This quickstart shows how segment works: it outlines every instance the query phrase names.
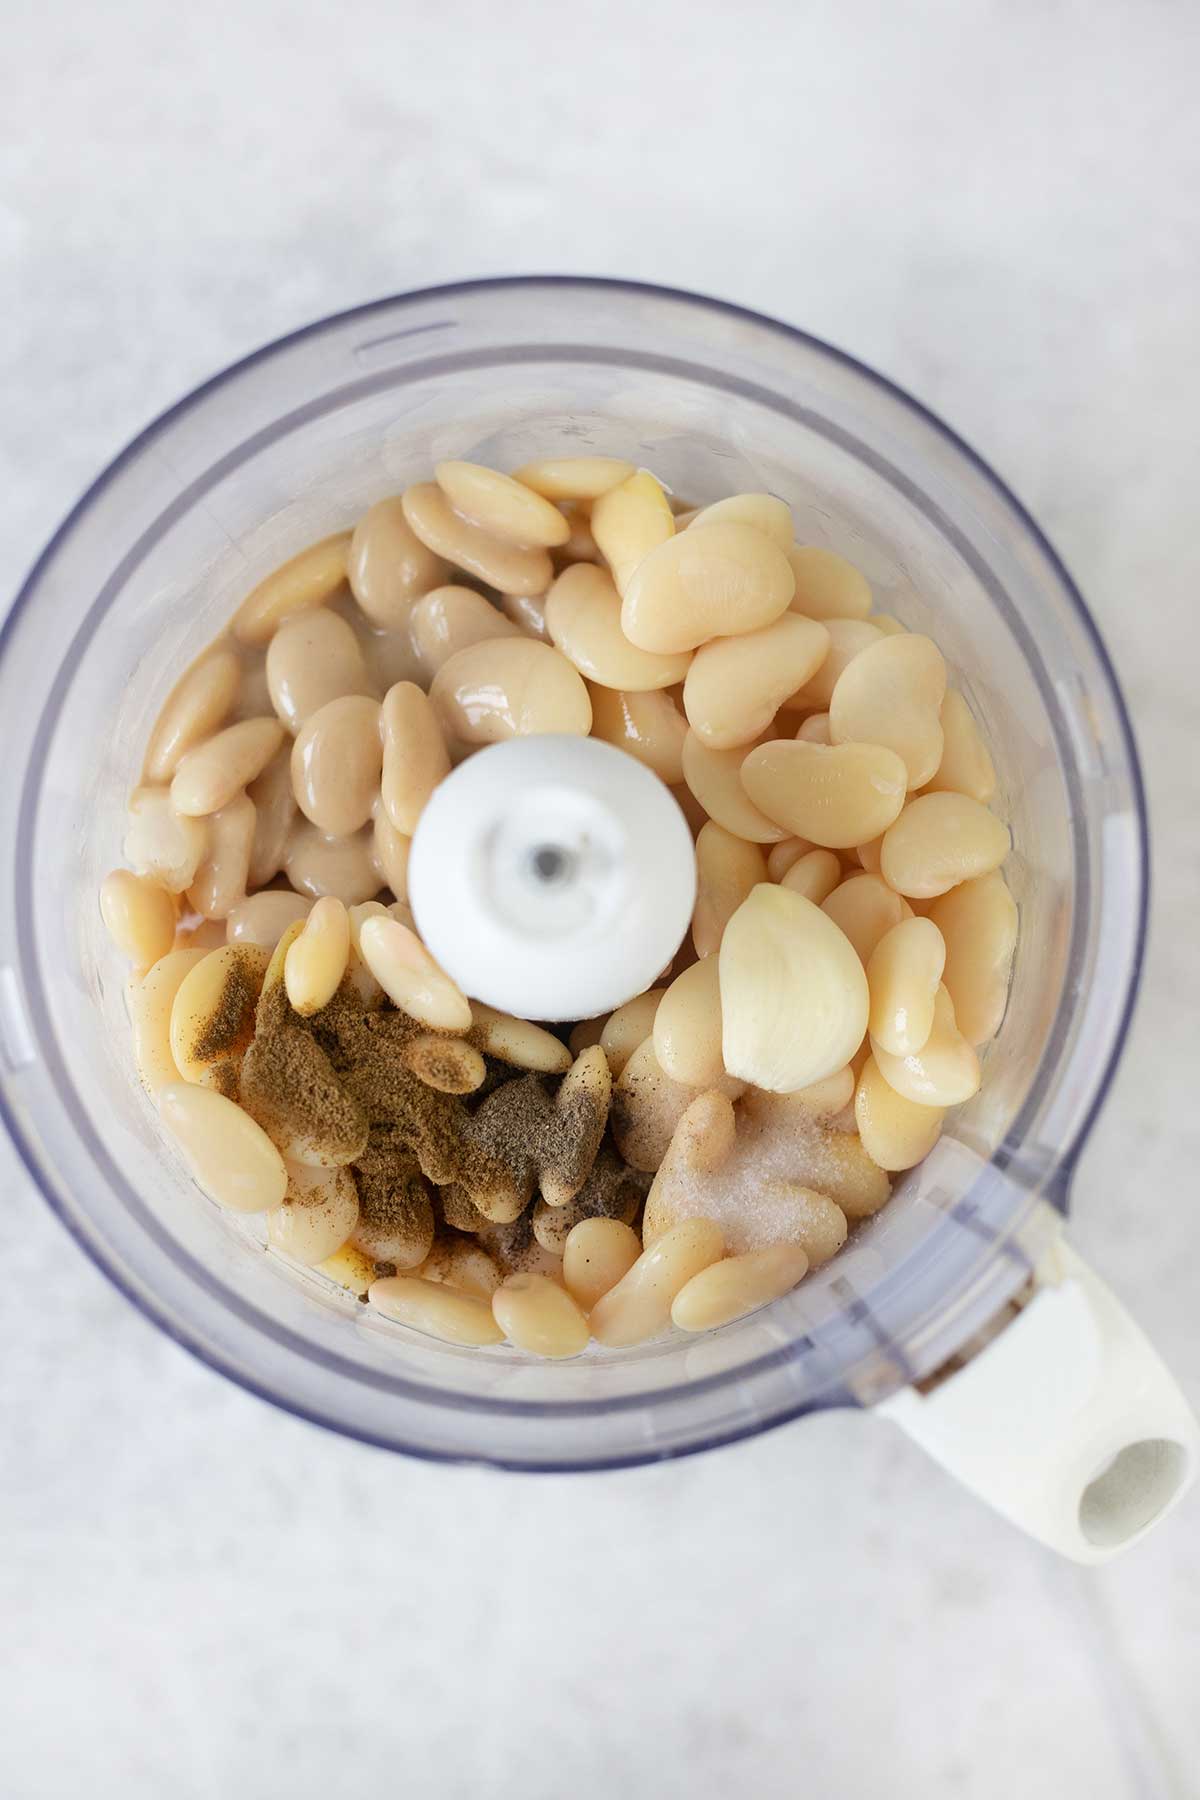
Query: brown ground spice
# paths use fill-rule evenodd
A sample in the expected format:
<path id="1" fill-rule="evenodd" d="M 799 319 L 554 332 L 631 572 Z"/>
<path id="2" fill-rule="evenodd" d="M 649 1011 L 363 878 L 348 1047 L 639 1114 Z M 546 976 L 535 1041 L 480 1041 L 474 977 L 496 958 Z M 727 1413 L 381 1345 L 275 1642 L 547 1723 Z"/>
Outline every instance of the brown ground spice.
<path id="1" fill-rule="evenodd" d="M 205 1063 L 228 1059 L 236 1060 L 247 1048 L 255 1032 L 255 1014 L 262 976 L 261 967 L 246 952 L 235 949 L 227 959 L 226 975 L 214 1010 L 194 1023 L 194 1029 L 188 1049 L 192 1059 Z"/>

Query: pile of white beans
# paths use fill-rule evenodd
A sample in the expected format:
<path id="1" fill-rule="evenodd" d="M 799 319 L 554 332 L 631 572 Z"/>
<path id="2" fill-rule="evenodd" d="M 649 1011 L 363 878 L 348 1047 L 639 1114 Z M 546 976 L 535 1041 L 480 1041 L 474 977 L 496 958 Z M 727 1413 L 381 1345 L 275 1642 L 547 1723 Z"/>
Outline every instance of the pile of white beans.
<path id="1" fill-rule="evenodd" d="M 997 1031 L 1005 1008 L 1018 916 L 1001 872 L 1010 834 L 988 806 L 996 785 L 991 758 L 935 643 L 874 610 L 867 580 L 832 551 L 796 544 L 789 508 L 772 495 L 746 494 L 680 513 L 653 474 L 610 458 L 575 458 L 534 463 L 510 476 L 465 461 L 438 464 L 435 480 L 374 504 L 354 528 L 313 545 L 262 581 L 165 703 L 130 802 L 125 867 L 106 877 L 99 900 L 110 934 L 134 966 L 127 993 L 138 1070 L 201 1187 L 225 1208 L 265 1214 L 272 1247 L 366 1298 L 380 1314 L 457 1345 L 511 1344 L 551 1358 L 723 1324 L 787 1292 L 889 1198 L 891 1174 L 913 1167 L 936 1143 L 946 1113 L 980 1086 L 979 1050 Z M 349 975 L 368 1004 L 392 1004 L 456 1046 L 453 1078 L 477 1085 L 488 1055 L 556 1078 L 573 1067 L 612 1082 L 612 1139 L 627 1164 L 654 1177 L 638 1230 L 616 1218 L 585 1218 L 566 1235 L 539 1231 L 535 1266 L 505 1267 L 503 1244 L 442 1230 L 394 1274 L 378 1274 L 376 1245 L 356 1239 L 359 1200 L 345 1151 L 316 1139 L 278 1143 L 234 1101 L 241 1041 L 206 1055 L 199 1046 L 235 968 L 250 994 L 280 980 L 300 1021 L 321 1012 Z M 691 934 L 658 987 L 559 1038 L 472 1002 L 426 953 L 405 901 L 408 844 L 434 786 L 477 747 L 516 735 L 592 732 L 646 764 L 675 792 L 696 836 L 698 894 Z M 536 1219 L 574 1197 L 557 1191 L 537 1199 Z"/>

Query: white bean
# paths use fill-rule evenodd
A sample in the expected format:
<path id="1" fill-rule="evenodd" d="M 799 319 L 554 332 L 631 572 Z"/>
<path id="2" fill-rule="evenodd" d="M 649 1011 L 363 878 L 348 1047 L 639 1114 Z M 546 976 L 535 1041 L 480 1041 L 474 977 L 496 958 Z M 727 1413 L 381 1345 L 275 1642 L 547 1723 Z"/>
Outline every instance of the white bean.
<path id="1" fill-rule="evenodd" d="M 205 816 L 217 812 L 260 775 L 282 744 L 285 730 L 276 718 L 254 718 L 228 726 L 181 758 L 171 783 L 170 798 L 175 813 L 187 816 Z"/>
<path id="2" fill-rule="evenodd" d="M 209 1196 L 227 1209 L 243 1212 L 262 1212 L 281 1205 L 288 1185 L 284 1160 L 263 1131 L 239 1106 L 216 1091 L 183 1083 L 169 1083 L 159 1093 L 159 1108 L 163 1121 L 180 1145 L 192 1175 Z"/>
<path id="3" fill-rule="evenodd" d="M 235 701 L 241 680 L 241 665 L 233 652 L 219 649 L 205 655 L 186 672 L 172 692 L 160 714 L 150 740 L 145 763 L 145 778 L 148 783 L 165 783 L 171 779 L 183 754 L 212 734 L 223 723 Z"/>
<path id="4" fill-rule="evenodd" d="M 251 645 L 264 645 L 287 616 L 319 606 L 332 597 L 345 581 L 352 533 L 341 532 L 312 545 L 272 572 L 251 593 L 234 616 L 232 627 L 235 636 L 240 642 Z"/>
<path id="5" fill-rule="evenodd" d="M 323 608 L 302 613 L 285 620 L 274 635 L 267 650 L 266 669 L 269 694 L 276 714 L 292 733 L 296 733 L 310 716 L 329 702 L 343 696 L 370 694 L 370 685 L 360 642 L 346 620 Z"/>
<path id="6" fill-rule="evenodd" d="M 364 696 L 344 696 L 329 702 L 310 716 L 296 737 L 291 756 L 292 783 L 298 805 L 307 818 L 322 831 L 333 836 L 348 836 L 368 823 L 379 787 L 383 760 L 379 702 Z"/>
<path id="7" fill-rule="evenodd" d="M 625 585 L 621 622 L 626 637 L 645 650 L 669 654 L 694 649 L 711 638 L 733 636 L 769 625 L 787 609 L 794 590 L 794 578 L 785 553 L 761 532 L 740 523 L 693 526 L 644 555 Z"/>
<path id="8" fill-rule="evenodd" d="M 380 500 L 368 509 L 354 531 L 348 554 L 347 574 L 352 593 L 364 614 L 378 627 L 391 631 L 406 625 L 414 600 L 445 580 L 449 571 L 442 559 L 429 550 L 408 525 L 399 495 Z"/>

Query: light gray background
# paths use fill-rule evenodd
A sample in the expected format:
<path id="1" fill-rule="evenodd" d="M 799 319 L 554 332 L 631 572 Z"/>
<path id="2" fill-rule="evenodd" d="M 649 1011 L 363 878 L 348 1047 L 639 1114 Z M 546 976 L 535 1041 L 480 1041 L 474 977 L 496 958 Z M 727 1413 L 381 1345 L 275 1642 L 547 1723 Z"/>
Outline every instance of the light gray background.
<path id="1" fill-rule="evenodd" d="M 77 5 L 2 1 L 7 20 L 0 184 L 1 578 L 6 595 L 82 484 L 155 412 L 230 358 L 321 313 L 401 288 L 479 273 L 558 269 L 645 277 L 711 291 L 801 324 L 874 363 L 943 412 L 1011 481 L 1049 530 L 1089 596 L 1127 686 L 1146 755 L 1159 860 L 1145 995 L 1120 1076 L 1078 1175 L 1076 1234 L 1199 1399 L 1196 1008 L 1199 997 L 1196 548 L 1200 155 L 1194 110 L 1200 14 L 1190 0 L 896 4 L 608 0 L 600 7 L 485 1 Z M 82 1258 L 10 1167 L 0 1360 L 0 1650 L 16 1649 L 0 1687 L 0 1792 L 6 1800 L 293 1800 L 361 1790 L 493 1800 L 907 1795 L 1155 1800 L 1200 1794 L 1200 1494 L 1123 1563 L 1084 1575 L 1019 1540 L 871 1418 L 829 1416 L 687 1464 L 594 1479 L 515 1479 L 393 1461 L 285 1418 L 213 1377 L 137 1318 Z"/>

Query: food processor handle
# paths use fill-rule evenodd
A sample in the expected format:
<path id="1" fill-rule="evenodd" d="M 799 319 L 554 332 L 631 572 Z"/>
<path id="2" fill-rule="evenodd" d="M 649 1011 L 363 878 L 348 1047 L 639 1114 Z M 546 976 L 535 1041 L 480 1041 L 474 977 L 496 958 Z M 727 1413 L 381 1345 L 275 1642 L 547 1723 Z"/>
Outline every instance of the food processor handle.
<path id="1" fill-rule="evenodd" d="M 970 1360 L 923 1392 L 909 1386 L 877 1407 L 957 1479 L 1031 1536 L 1080 1564 L 1101 1564 L 1136 1542 L 1183 1497 L 1200 1467 L 1200 1426 L 1169 1371 L 1115 1296 L 1067 1243 L 1058 1229 L 1035 1273 L 1035 1291 L 1014 1318 Z"/>

